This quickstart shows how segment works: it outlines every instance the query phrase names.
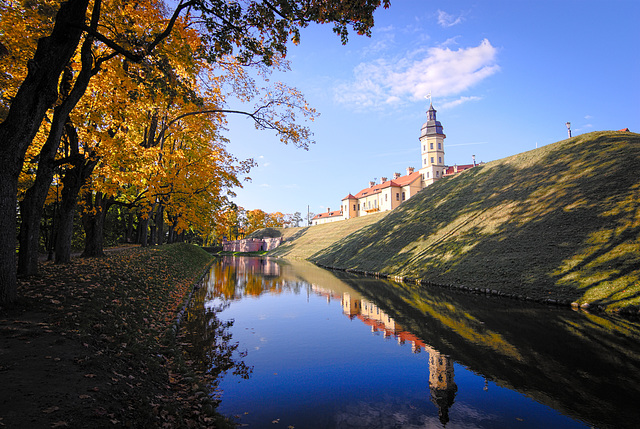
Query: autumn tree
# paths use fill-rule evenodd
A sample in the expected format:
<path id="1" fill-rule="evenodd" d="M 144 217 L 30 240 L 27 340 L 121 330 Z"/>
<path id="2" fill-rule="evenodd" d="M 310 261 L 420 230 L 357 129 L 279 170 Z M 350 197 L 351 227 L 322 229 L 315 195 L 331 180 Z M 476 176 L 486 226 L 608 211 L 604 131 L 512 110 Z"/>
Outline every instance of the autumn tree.
<path id="1" fill-rule="evenodd" d="M 349 26 L 361 34 L 367 34 L 373 24 L 373 12 L 380 4 L 380 0 L 364 0 L 356 4 L 334 0 L 308 2 L 297 0 L 230 2 L 226 0 L 180 0 L 172 13 L 167 13 L 159 25 L 134 31 L 135 15 L 120 13 L 119 27 L 101 25 L 103 1 L 69 0 L 60 5 L 55 15 L 51 32 L 38 40 L 37 47 L 28 63 L 27 73 L 10 100 L 10 105 L 0 124 L 0 161 L 4 167 L 0 172 L 0 229 L 3 233 L 0 239 L 0 304 L 10 304 L 16 297 L 15 245 L 17 185 L 27 151 L 42 124 L 47 111 L 58 101 L 67 104 L 51 126 L 62 130 L 77 100 L 73 97 L 61 100 L 58 88 L 60 77 L 81 44 L 99 45 L 105 49 L 105 56 L 90 59 L 94 65 L 85 71 L 95 77 L 97 63 L 120 55 L 135 63 L 143 62 L 170 34 L 179 15 L 188 11 L 203 28 L 202 39 L 206 47 L 204 51 L 212 62 L 231 53 L 247 65 L 255 60 L 271 66 L 273 58 L 286 53 L 286 43 L 290 40 L 299 41 L 301 28 L 312 22 L 333 23 L 335 32 L 346 42 Z M 133 12 L 163 7 L 162 3 L 149 0 L 123 4 L 131 7 Z M 105 2 L 105 10 L 118 12 L 121 2 Z M 12 1 L 9 9 L 23 6 Z M 390 0 L 384 0 L 386 8 Z M 4 54 L 3 61 L 9 56 Z"/>

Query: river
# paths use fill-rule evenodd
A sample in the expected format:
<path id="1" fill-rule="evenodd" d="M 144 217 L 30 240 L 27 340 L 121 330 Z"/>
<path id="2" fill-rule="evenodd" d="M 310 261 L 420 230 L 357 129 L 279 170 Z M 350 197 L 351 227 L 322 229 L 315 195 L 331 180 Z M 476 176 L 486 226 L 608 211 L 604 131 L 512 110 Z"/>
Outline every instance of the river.
<path id="1" fill-rule="evenodd" d="M 189 307 L 183 328 L 193 359 L 212 375 L 212 386 L 220 402 L 217 410 L 249 428 L 555 428 L 637 428 L 640 418 L 640 324 L 626 319 L 461 292 L 440 288 L 406 284 L 321 269 L 307 262 L 265 258 L 225 257 L 215 262 Z"/>

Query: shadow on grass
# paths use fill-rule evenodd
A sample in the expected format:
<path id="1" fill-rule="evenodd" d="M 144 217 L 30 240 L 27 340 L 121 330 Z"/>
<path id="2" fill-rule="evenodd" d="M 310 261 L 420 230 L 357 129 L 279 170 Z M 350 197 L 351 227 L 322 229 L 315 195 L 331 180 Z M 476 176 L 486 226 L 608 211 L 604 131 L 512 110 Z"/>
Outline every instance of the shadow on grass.
<path id="1" fill-rule="evenodd" d="M 424 190 L 377 223 L 359 231 L 312 256 L 312 261 L 328 266 L 359 269 L 427 279 L 434 282 L 497 289 L 510 293 L 522 293 L 533 298 L 546 298 L 595 302 L 614 307 L 636 305 L 640 302 L 639 272 L 640 260 L 640 222 L 638 193 L 640 189 L 640 135 L 633 133 L 597 132 L 583 135 L 469 170 L 458 176 L 442 180 Z"/>
<path id="2" fill-rule="evenodd" d="M 270 256 L 275 256 L 280 257 L 285 256 L 289 254 L 291 250 L 295 248 L 294 242 L 302 237 L 306 235 L 310 227 L 303 227 L 292 235 L 286 238 L 281 245 L 276 248 L 272 250 L 267 254 Z"/>

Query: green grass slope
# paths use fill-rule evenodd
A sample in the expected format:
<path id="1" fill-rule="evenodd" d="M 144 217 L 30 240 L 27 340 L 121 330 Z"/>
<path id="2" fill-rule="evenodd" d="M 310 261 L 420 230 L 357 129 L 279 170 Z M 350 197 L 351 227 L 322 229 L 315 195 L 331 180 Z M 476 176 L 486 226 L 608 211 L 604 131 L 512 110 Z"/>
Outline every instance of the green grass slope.
<path id="1" fill-rule="evenodd" d="M 593 303 L 612 309 L 640 305 L 640 134 L 625 132 L 593 132 L 490 163 L 435 183 L 374 224 L 363 228 L 319 251 L 309 259 L 316 263 L 341 269 L 356 269 L 417 278 L 438 283 L 483 288 L 539 299 L 571 300 L 580 303 Z"/>
<path id="2" fill-rule="evenodd" d="M 283 244 L 277 248 L 269 252 L 269 256 L 275 256 L 296 259 L 306 259 L 356 231 L 368 225 L 373 224 L 382 219 L 391 212 L 383 212 L 352 219 L 309 227 L 287 228 L 276 228 L 282 232 Z"/>

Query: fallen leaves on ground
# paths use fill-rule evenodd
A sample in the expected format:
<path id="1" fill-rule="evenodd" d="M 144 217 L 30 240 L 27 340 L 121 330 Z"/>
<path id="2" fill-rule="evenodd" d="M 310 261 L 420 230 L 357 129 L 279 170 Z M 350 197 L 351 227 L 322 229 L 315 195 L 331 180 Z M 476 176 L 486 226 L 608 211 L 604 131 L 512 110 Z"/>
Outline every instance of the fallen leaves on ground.
<path id="1" fill-rule="evenodd" d="M 194 246 L 184 244 L 147 248 L 127 248 L 102 258 L 75 258 L 67 265 L 40 264 L 40 276 L 21 280 L 18 293 L 52 316 L 42 327 L 47 331 L 54 330 L 76 338 L 86 349 L 86 356 L 76 362 L 83 368 L 82 376 L 95 381 L 95 387 L 89 389 L 101 407 L 94 409 L 94 418 L 103 419 L 104 424 L 137 427 L 218 427 L 225 422 L 215 413 L 208 396 L 203 398 L 194 394 L 206 388 L 207 381 L 183 376 L 191 370 L 184 362 L 180 345 L 176 343 L 174 326 L 179 312 L 185 303 L 193 286 L 210 260 L 210 256 Z M 66 426 L 67 421 L 60 418 L 52 427 Z M 44 414 L 58 411 L 57 407 L 43 409 Z M 90 399 L 90 395 L 79 395 L 84 399 Z"/>

